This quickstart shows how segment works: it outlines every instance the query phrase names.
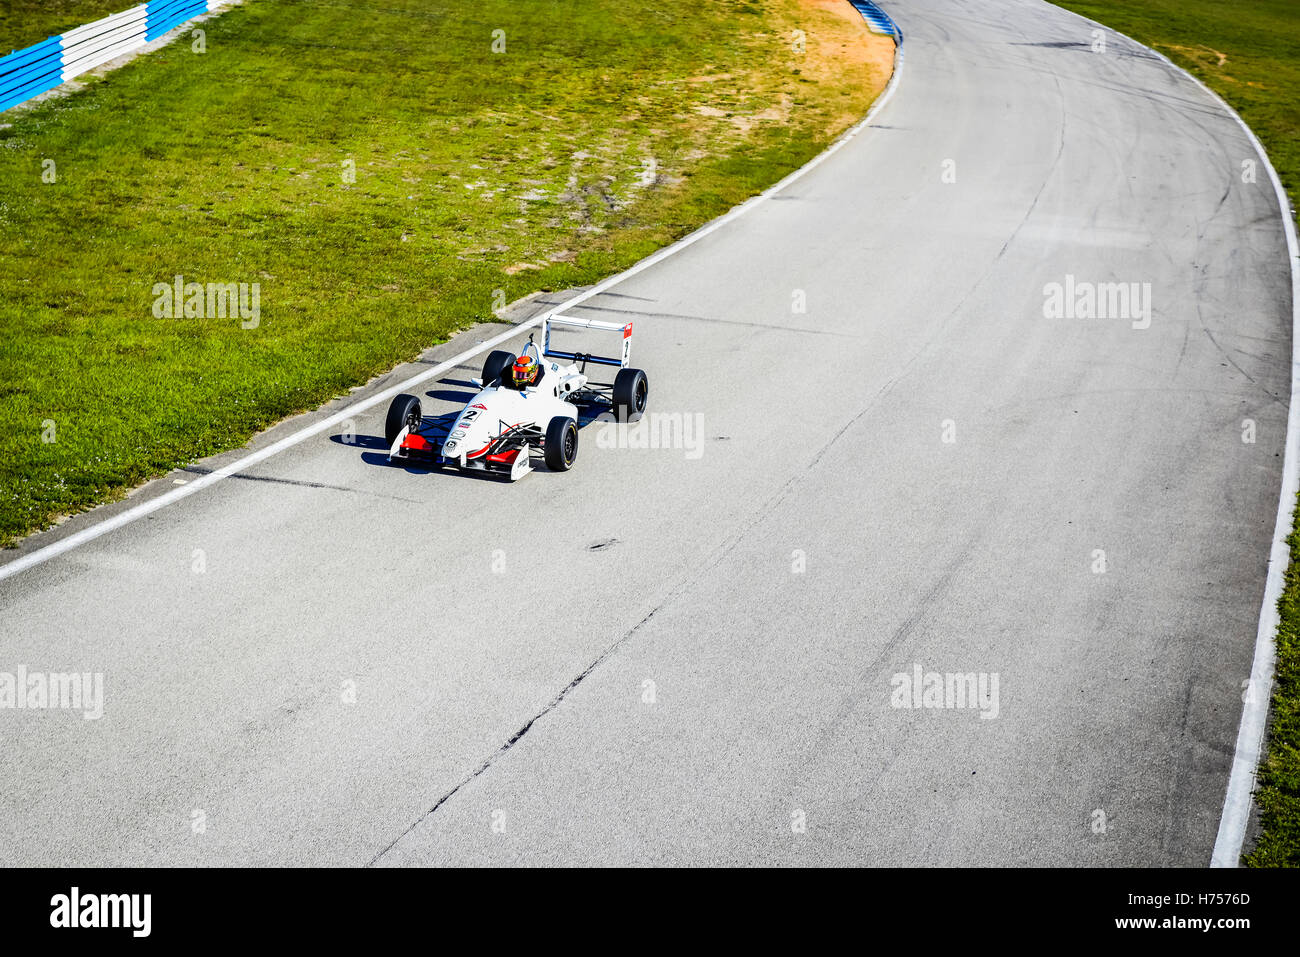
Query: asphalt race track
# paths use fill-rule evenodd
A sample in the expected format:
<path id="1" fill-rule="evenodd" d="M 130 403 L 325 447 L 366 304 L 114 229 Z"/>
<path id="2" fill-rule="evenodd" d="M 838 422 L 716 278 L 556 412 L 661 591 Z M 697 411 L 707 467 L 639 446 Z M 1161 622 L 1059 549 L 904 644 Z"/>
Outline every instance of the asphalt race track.
<path id="1" fill-rule="evenodd" d="M 0 864 L 886 864 L 1207 865 L 1215 838 L 1251 661 L 1280 480 L 1288 398 L 1291 300 L 1282 218 L 1265 172 L 1243 183 L 1243 162 L 1257 157 L 1239 125 L 1187 77 L 1114 33 L 1096 53 L 1092 24 L 1036 0 L 910 0 L 887 6 L 907 38 L 898 92 L 862 133 L 806 176 L 699 241 L 573 310 L 588 317 L 634 322 L 633 359 L 651 378 L 650 409 L 686 425 L 665 448 L 612 448 L 613 428 L 586 427 L 574 472 L 532 474 L 515 485 L 386 464 L 382 405 L 337 428 L 54 559 L 0 581 L 0 669 L 104 672 L 104 717 L 0 709 Z M 1136 283 L 1151 316 L 1045 317 L 1050 284 Z M 896 707 L 915 670 L 978 675 L 990 691 L 977 708 Z M 197 476 L 180 473 L 3 555 L 9 561 Z M 427 387 L 426 414 L 463 402 L 482 357 Z M 491 332 L 477 329 L 431 355 L 454 356 Z M 258 439 L 261 446 L 304 426 L 308 416 Z M 368 387 L 371 393 L 411 374 L 411 365 Z"/>

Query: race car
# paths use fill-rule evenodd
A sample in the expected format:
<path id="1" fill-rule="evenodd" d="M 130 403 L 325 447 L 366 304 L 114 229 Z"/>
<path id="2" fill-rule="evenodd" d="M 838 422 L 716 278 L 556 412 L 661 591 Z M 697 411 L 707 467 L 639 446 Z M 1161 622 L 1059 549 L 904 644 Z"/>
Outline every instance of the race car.
<path id="1" fill-rule="evenodd" d="M 519 355 L 503 350 L 492 351 L 483 363 L 482 377 L 471 381 L 480 389 L 450 425 L 424 419 L 419 397 L 403 394 L 393 399 L 388 410 L 385 431 L 390 461 L 418 457 L 431 461 L 435 465 L 488 473 L 515 481 L 532 470 L 532 455 L 541 454 L 549 471 L 568 471 L 576 460 L 580 423 L 610 414 L 621 422 L 636 421 L 645 411 L 648 398 L 648 378 L 643 370 L 629 367 L 632 326 L 557 315 L 544 319 L 540 350 L 531 337 Z M 619 358 L 553 349 L 550 335 L 555 327 L 622 333 L 622 350 Z M 612 382 L 596 382 L 588 375 L 588 366 L 618 368 Z"/>

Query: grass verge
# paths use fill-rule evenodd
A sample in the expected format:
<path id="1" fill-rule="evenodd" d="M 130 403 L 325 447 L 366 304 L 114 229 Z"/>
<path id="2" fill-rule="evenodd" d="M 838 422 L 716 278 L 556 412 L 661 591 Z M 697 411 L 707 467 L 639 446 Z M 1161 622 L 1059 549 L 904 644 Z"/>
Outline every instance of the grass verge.
<path id="1" fill-rule="evenodd" d="M 74 28 L 131 8 L 144 0 L 0 0 L 0 55 L 35 44 L 53 35 L 60 35 Z"/>
<path id="2" fill-rule="evenodd" d="M 1055 0 L 1061 6 L 1097 20 L 1156 49 L 1206 83 L 1235 108 L 1263 143 L 1289 194 L 1294 209 L 1300 182 L 1300 10 L 1294 0 L 1256 0 L 1234 3 L 1205 0 Z M 1256 795 L 1261 831 L 1254 848 L 1243 860 L 1250 866 L 1300 866 L 1300 526 L 1293 515 L 1291 556 L 1279 605 L 1281 618 L 1277 642 L 1277 668 L 1266 754 L 1261 765 Z"/>
<path id="3" fill-rule="evenodd" d="M 860 16 L 841 0 L 663 0 L 644 6 L 613 0 L 277 0 L 251 0 L 206 23 L 206 53 L 184 39 L 89 82 L 84 90 L 0 118 L 0 291 L 0 545 L 200 457 L 236 446 L 288 414 L 316 407 L 529 292 L 594 283 L 690 231 L 803 164 L 869 108 L 892 67 L 892 41 L 868 35 Z M 198 307 L 170 319 L 158 296 L 178 276 L 197 282 L 257 288 L 256 320 Z"/>

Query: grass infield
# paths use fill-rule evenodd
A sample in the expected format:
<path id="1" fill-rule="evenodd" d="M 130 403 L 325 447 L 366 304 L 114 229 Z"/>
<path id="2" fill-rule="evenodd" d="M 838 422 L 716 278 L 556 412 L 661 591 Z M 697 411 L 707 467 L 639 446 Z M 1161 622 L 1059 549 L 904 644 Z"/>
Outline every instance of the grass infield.
<path id="1" fill-rule="evenodd" d="M 204 53 L 186 36 L 64 96 L 0 117 L 0 545 L 198 458 L 241 445 L 264 426 L 334 398 L 530 292 L 589 284 L 620 270 L 737 204 L 807 161 L 868 110 L 892 70 L 893 41 L 869 35 L 860 15 L 842 0 L 531 0 L 250 0 L 205 23 Z M 179 276 L 219 294 L 166 303 L 160 298 Z M 221 292 L 243 290 L 246 313 L 235 314 Z"/>

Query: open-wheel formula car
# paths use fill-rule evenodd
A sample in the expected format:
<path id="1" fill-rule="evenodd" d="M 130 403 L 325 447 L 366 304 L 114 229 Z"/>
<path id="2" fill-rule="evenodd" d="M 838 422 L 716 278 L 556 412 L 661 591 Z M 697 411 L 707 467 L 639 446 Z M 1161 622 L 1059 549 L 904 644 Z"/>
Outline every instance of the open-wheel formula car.
<path id="1" fill-rule="evenodd" d="M 403 394 L 393 398 L 387 413 L 385 435 L 391 460 L 419 457 L 444 466 L 499 475 L 513 481 L 532 471 L 531 456 L 541 454 L 550 471 L 568 471 L 576 460 L 580 422 L 611 414 L 619 421 L 635 421 L 646 409 L 649 381 L 644 371 L 629 367 L 632 326 L 558 315 L 545 318 L 542 325 L 543 346 L 539 349 L 531 336 L 519 356 L 504 350 L 491 351 L 484 362 L 481 379 L 472 380 L 480 389 L 449 427 L 424 420 L 419 397 Z M 622 350 L 619 358 L 554 349 L 550 343 L 553 326 L 622 333 Z M 612 382 L 595 382 L 588 373 L 588 366 L 618 368 Z"/>

